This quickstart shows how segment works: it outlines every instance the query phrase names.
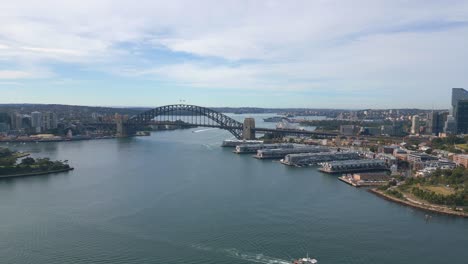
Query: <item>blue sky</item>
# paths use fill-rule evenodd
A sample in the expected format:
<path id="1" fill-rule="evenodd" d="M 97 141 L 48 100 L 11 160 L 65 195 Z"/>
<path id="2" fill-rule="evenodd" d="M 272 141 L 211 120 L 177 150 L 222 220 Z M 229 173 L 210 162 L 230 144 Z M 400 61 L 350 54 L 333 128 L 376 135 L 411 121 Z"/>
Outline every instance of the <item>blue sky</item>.
<path id="1" fill-rule="evenodd" d="M 380 1 L 376 0 L 356 1 L 163 1 L 139 0 L 138 4 L 130 0 L 32 1 L 15 0 L 3 3 L 0 19 L 0 103 L 54 103 L 117 106 L 155 106 L 181 102 L 209 106 L 306 107 L 315 108 L 395 108 L 400 107 L 449 108 L 451 87 L 468 87 L 468 1 Z"/>

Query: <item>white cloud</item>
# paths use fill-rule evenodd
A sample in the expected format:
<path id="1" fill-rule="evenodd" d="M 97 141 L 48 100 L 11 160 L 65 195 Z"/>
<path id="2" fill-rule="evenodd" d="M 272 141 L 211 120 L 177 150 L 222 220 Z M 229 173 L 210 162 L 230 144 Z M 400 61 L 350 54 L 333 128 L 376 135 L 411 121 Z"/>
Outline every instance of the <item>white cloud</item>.
<path id="1" fill-rule="evenodd" d="M 54 0 L 33 1 L 18 0 L 3 2 L 0 20 L 0 69 L 18 68 L 26 71 L 3 71 L 5 77 L 18 79 L 51 76 L 51 72 L 32 73 L 38 69 L 48 69 L 50 63 L 71 63 L 99 73 L 104 69 L 136 78 L 151 78 L 187 87 L 219 88 L 254 90 L 309 91 L 324 89 L 332 91 L 406 91 L 417 94 L 422 87 L 440 96 L 440 87 L 461 86 L 468 84 L 468 76 L 464 71 L 468 65 L 468 1 L 380 1 L 376 0 L 342 1 L 159 1 L 101 0 L 62 1 Z M 176 62 L 148 54 L 150 45 L 174 52 L 183 52 L 196 57 Z"/>
<path id="2" fill-rule="evenodd" d="M 41 78 L 45 78 L 52 77 L 53 75 L 50 71 L 43 69 L 29 69 L 27 70 L 0 70 L 0 80 L 15 80 L 24 79 Z"/>
<path id="3" fill-rule="evenodd" d="M 1 71 L 0 72 L 0 79 L 17 79 L 28 78 L 32 76 L 29 72 L 19 71 L 7 70 L 3 70 Z"/>

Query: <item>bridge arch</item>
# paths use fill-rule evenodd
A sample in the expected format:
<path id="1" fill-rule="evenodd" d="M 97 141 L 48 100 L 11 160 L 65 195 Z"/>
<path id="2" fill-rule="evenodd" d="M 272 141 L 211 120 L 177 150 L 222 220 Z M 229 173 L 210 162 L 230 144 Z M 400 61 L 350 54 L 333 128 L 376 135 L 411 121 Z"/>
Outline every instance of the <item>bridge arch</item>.
<path id="1" fill-rule="evenodd" d="M 227 130 L 237 138 L 242 140 L 244 126 L 243 124 L 221 113 L 211 109 L 194 105 L 178 104 L 173 105 L 168 105 L 155 108 L 144 112 L 132 117 L 128 121 L 129 124 L 149 124 L 155 120 L 155 118 L 166 118 L 170 117 L 173 118 L 179 116 L 187 116 L 192 117 L 192 121 L 185 124 L 206 127 L 216 127 Z M 193 117 L 205 117 L 205 119 L 199 119 L 195 118 L 193 122 Z"/>

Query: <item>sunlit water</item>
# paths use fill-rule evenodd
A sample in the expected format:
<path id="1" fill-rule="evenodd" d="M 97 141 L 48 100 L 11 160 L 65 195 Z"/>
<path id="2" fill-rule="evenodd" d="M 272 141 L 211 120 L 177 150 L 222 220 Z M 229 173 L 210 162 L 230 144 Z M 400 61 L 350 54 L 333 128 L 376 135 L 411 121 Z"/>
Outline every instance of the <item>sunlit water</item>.
<path id="1" fill-rule="evenodd" d="M 256 160 L 247 155 L 236 155 L 219 146 L 222 140 L 231 137 L 227 132 L 214 129 L 195 128 L 193 129 L 153 133 L 150 137 L 75 142 L 27 144 L 8 144 L 12 148 L 32 152 L 34 156 L 48 156 L 54 159 L 68 159 L 76 169 L 67 173 L 0 181 L 0 263 L 43 263 L 52 264 L 75 263 L 217 263 L 287 263 L 293 258 L 309 255 L 317 258 L 320 263 L 413 263 L 468 263 L 468 220 L 436 215 L 426 224 L 424 217 L 426 213 L 386 201 L 362 189 L 355 189 L 337 180 L 335 176 L 325 175 L 312 168 L 290 168 L 274 162 Z"/>

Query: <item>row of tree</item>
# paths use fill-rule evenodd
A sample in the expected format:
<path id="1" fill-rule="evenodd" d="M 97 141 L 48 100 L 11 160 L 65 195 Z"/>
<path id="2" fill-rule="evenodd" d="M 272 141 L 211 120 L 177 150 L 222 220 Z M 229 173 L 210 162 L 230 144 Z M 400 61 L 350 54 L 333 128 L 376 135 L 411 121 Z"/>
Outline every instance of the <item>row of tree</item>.
<path id="1" fill-rule="evenodd" d="M 411 193 L 417 197 L 434 204 L 438 204 L 452 206 L 461 206 L 468 205 L 468 195 L 465 191 L 454 193 L 456 194 L 446 195 L 438 194 L 432 191 L 422 189 L 417 187 L 413 187 Z"/>

